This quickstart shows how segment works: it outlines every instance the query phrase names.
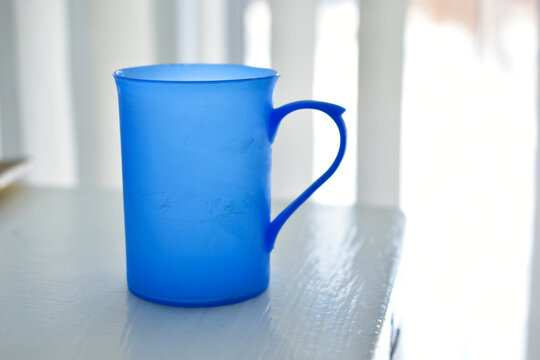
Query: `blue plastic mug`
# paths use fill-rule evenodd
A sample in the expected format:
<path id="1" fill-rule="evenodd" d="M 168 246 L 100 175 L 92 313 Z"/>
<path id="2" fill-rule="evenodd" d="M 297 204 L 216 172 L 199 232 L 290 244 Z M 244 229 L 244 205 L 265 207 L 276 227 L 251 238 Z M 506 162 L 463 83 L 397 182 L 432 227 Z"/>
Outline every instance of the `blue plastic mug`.
<path id="1" fill-rule="evenodd" d="M 157 303 L 186 306 L 212 306 L 239 302 L 256 296 L 265 291 L 269 282 L 269 256 L 279 230 L 294 211 L 335 172 L 344 155 L 346 143 L 346 129 L 342 118 L 343 108 L 329 103 L 314 101 L 298 101 L 273 109 L 273 92 L 278 76 L 275 70 L 236 65 L 176 64 L 128 68 L 114 72 L 118 92 L 120 119 L 128 288 L 137 296 Z M 330 168 L 271 222 L 270 217 L 270 180 L 272 144 L 279 124 L 286 115 L 298 109 L 316 109 L 327 113 L 338 127 L 341 141 L 337 156 Z"/>

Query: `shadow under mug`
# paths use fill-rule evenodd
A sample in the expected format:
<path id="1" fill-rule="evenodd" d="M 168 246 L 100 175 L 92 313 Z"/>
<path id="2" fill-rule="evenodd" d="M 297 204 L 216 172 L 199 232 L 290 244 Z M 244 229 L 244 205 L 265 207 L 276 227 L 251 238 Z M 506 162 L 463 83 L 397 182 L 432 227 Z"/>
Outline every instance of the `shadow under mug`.
<path id="1" fill-rule="evenodd" d="M 315 101 L 298 101 L 273 109 L 273 91 L 279 75 L 273 70 L 238 65 L 173 64 L 125 68 L 114 73 L 119 99 L 128 288 L 137 296 L 157 303 L 186 306 L 213 306 L 243 301 L 261 293 L 268 287 L 270 254 L 279 230 L 295 210 L 336 171 L 344 155 L 346 144 L 346 129 L 341 115 L 345 110 L 337 105 Z M 337 156 L 329 169 L 274 219 L 270 220 L 270 180 L 272 143 L 281 120 L 288 114 L 299 109 L 315 109 L 327 113 L 338 127 L 341 140 Z"/>

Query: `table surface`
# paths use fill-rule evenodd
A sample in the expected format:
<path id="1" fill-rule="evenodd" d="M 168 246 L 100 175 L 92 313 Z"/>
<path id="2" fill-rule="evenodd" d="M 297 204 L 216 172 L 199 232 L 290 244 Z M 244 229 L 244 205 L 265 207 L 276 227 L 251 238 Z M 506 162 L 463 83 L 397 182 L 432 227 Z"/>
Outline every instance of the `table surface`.
<path id="1" fill-rule="evenodd" d="M 360 207 L 335 207 L 306 204 L 290 219 L 278 237 L 271 261 L 271 282 L 268 290 L 258 297 L 242 303 L 212 308 L 186 308 L 157 305 L 137 298 L 128 291 L 125 278 L 125 255 L 121 193 L 112 191 L 44 189 L 13 186 L 0 192 L 0 359 L 257 359 L 262 358 L 285 359 L 369 359 L 373 357 L 387 310 L 399 259 L 404 221 L 402 214 L 395 210 Z"/>

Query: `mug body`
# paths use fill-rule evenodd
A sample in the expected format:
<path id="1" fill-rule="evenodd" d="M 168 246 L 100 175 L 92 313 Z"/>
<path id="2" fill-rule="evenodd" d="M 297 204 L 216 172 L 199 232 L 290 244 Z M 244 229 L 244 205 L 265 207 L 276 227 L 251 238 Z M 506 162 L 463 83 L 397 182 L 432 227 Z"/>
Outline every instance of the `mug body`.
<path id="1" fill-rule="evenodd" d="M 119 99 L 128 287 L 136 295 L 155 302 L 188 306 L 208 306 L 237 302 L 257 295 L 266 289 L 269 281 L 269 251 L 265 245 L 265 235 L 270 219 L 270 190 L 271 144 L 268 127 L 273 91 L 278 75 L 273 70 L 234 65 L 158 65 L 120 70 L 115 73 Z"/>

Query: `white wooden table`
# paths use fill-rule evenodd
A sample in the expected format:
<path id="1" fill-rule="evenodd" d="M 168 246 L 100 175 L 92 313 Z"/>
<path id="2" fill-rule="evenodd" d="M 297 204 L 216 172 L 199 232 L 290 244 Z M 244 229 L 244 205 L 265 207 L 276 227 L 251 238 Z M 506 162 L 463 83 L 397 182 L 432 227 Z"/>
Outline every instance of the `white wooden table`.
<path id="1" fill-rule="evenodd" d="M 121 192 L 109 192 L 12 187 L 0 192 L 0 359 L 343 359 L 389 359 L 395 331 L 390 328 L 388 305 L 399 260 L 404 220 L 400 212 L 381 209 L 306 205 L 290 219 L 279 236 L 272 257 L 271 282 L 268 291 L 254 299 L 234 305 L 200 309 L 171 307 L 149 303 L 134 296 L 127 289 L 125 278 L 124 241 Z"/>

